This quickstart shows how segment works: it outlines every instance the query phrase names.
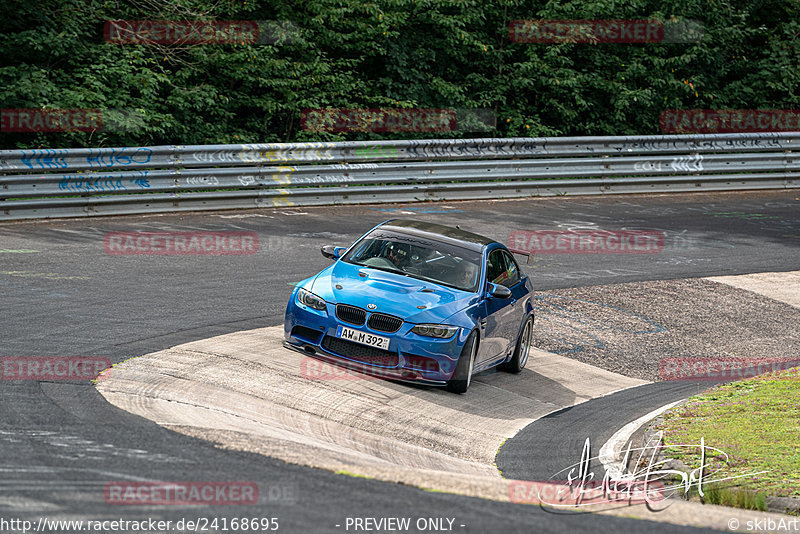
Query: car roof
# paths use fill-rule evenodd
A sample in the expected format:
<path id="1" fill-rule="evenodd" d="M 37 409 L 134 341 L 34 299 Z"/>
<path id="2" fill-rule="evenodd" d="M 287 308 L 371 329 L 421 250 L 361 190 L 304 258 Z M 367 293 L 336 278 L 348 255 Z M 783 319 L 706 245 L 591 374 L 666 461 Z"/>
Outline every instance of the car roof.
<path id="1" fill-rule="evenodd" d="M 485 246 L 497 242 L 487 237 L 460 229 L 434 223 L 415 220 L 393 219 L 380 225 L 379 228 L 384 229 L 390 229 L 402 233 L 425 237 L 480 252 Z"/>

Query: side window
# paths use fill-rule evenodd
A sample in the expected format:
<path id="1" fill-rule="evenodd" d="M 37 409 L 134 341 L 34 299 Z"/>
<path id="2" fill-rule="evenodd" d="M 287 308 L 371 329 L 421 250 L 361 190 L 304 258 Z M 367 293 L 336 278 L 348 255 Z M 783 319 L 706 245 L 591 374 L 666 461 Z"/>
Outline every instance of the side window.
<path id="1" fill-rule="evenodd" d="M 507 276 L 505 261 L 504 261 L 501 250 L 495 250 L 488 255 L 487 262 L 487 280 L 492 283 L 497 284 L 503 284 Z"/>
<path id="2" fill-rule="evenodd" d="M 514 285 L 520 281 L 520 275 L 519 268 L 512 256 L 506 252 L 502 250 L 502 255 L 505 261 L 505 270 L 507 275 L 503 285 L 510 287 Z"/>

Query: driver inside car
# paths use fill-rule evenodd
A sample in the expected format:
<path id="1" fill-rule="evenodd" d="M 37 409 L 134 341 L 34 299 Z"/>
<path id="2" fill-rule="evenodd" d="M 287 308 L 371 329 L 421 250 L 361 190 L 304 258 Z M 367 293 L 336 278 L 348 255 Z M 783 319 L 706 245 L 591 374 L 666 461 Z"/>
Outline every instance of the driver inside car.
<path id="1" fill-rule="evenodd" d="M 397 268 L 402 270 L 408 263 L 408 253 L 410 249 L 409 245 L 401 243 L 393 243 L 387 248 L 386 258 L 394 264 Z"/>

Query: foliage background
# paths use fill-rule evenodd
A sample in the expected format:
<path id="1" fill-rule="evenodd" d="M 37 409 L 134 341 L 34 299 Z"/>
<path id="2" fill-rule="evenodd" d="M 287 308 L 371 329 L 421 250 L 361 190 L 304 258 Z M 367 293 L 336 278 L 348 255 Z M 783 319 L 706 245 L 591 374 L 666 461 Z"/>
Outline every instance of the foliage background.
<path id="1" fill-rule="evenodd" d="M 534 0 L 306 0 L 302 2 L 251 0 L 6 0 L 0 24 L 0 108 L 97 108 L 107 110 L 136 110 L 135 115 L 120 119 L 121 127 L 88 133 L 0 133 L 0 147 L 9 148 L 124 146 L 443 137 L 659 134 L 658 117 L 663 109 L 800 109 L 800 0 L 576 0 L 563 2 Z M 489 108 L 498 116 L 494 132 L 437 134 L 312 133 L 299 128 L 301 110 L 322 107 Z M 670 19 L 697 19 L 705 25 L 705 37 L 698 43 L 652 44 L 530 44 L 509 42 L 508 23 L 518 19 Z M 291 37 L 275 44 L 174 46 L 116 45 L 103 42 L 103 21 L 116 19 L 229 20 L 291 21 Z"/>

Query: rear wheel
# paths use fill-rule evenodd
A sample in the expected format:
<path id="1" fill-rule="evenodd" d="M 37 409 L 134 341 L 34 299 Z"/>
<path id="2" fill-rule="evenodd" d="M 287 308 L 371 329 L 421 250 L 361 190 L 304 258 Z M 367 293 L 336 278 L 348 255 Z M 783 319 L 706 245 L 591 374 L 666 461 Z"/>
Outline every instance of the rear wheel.
<path id="1" fill-rule="evenodd" d="M 465 343 L 458 361 L 452 378 L 446 385 L 447 390 L 454 393 L 462 393 L 466 392 L 470 384 L 477 350 L 477 337 L 474 331 L 472 332 Z"/>
<path id="2" fill-rule="evenodd" d="M 513 373 L 520 373 L 527 363 L 530 349 L 532 343 L 533 325 L 533 317 L 529 316 L 526 320 L 517 341 L 514 353 L 510 361 L 505 363 L 500 366 L 501 370 Z"/>

